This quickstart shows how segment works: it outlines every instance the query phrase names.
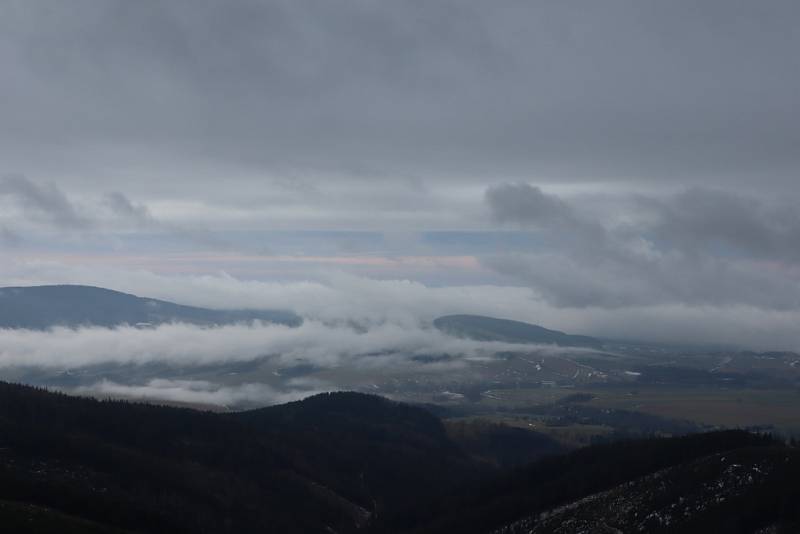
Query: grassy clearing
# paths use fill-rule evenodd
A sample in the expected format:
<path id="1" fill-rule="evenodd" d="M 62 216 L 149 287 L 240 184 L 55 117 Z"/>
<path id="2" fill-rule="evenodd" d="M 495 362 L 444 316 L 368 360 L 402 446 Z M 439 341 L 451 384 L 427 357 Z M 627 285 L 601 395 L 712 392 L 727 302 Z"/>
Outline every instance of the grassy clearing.
<path id="1" fill-rule="evenodd" d="M 784 432 L 795 432 L 800 430 L 800 393 L 795 390 L 697 388 L 677 388 L 631 384 L 627 387 L 607 388 L 571 388 L 503 389 L 493 390 L 480 403 L 486 407 L 522 408 L 556 402 L 565 397 L 577 393 L 589 393 L 595 397 L 585 404 L 593 407 L 635 411 L 672 419 L 686 420 L 706 425 L 732 427 L 766 426 L 771 425 Z"/>
<path id="2" fill-rule="evenodd" d="M 614 431 L 610 426 L 577 424 L 557 426 L 548 425 L 547 421 L 532 416 L 500 414 L 480 415 L 447 419 L 453 423 L 459 421 L 470 422 L 478 421 L 506 425 L 542 433 L 554 439 L 563 445 L 570 448 L 585 446 L 591 443 L 593 437 L 608 435 Z"/>
<path id="3" fill-rule="evenodd" d="M 771 425 L 783 430 L 800 428 L 800 394 L 793 390 L 715 389 L 693 388 L 688 389 L 668 388 L 648 388 L 625 391 L 594 390 L 596 397 L 590 404 L 599 407 L 632 410 L 670 418 L 690 420 L 703 424 L 736 427 Z"/>

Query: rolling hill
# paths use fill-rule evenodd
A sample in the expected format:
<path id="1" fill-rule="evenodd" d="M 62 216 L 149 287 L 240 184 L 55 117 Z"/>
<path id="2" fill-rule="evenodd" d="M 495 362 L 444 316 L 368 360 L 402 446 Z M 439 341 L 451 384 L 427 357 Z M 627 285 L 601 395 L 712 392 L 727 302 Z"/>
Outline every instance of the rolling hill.
<path id="1" fill-rule="evenodd" d="M 434 326 L 441 331 L 450 335 L 482 341 L 498 341 L 512 343 L 552 344 L 567 347 L 577 347 L 598 348 L 602 346 L 602 341 L 588 336 L 574 335 L 523 322 L 476 315 L 449 315 L 434 319 Z"/>
<path id="2" fill-rule="evenodd" d="M 98 287 L 74 285 L 51 285 L 49 286 L 11 287 L 0 288 L 0 328 L 45 329 L 58 326 L 70 327 L 91 326 L 113 327 L 123 325 L 155 325 L 174 322 L 180 322 L 201 325 L 218 325 L 242 322 L 261 321 L 297 326 L 303 321 L 293 312 L 277 310 L 219 310 L 181 305 L 166 301 L 141 297 Z"/>

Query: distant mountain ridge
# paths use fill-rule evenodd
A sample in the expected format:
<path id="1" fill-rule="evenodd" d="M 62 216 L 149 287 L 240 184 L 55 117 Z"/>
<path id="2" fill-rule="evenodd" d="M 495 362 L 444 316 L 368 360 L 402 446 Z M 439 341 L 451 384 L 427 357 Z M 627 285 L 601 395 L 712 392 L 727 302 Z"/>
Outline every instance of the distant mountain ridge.
<path id="1" fill-rule="evenodd" d="M 536 325 L 519 321 L 482 316 L 461 314 L 443 316 L 434 320 L 434 326 L 441 331 L 450 335 L 482 341 L 496 341 L 512 343 L 532 343 L 551 344 L 567 347 L 577 347 L 600 348 L 603 343 L 600 339 L 587 336 L 569 334 L 556 330 L 552 330 Z"/>
<path id="2" fill-rule="evenodd" d="M 221 325 L 242 322 L 261 321 L 296 326 L 302 323 L 302 319 L 292 312 L 279 310 L 254 310 L 250 309 L 218 310 L 183 305 L 161 300 L 141 297 L 100 287 L 76 285 L 45 285 L 39 286 L 0 288 L 0 328 L 46 329 L 58 326 L 70 327 L 91 326 L 112 327 L 124 325 L 157 325 L 166 323 L 179 322 L 201 325 Z"/>

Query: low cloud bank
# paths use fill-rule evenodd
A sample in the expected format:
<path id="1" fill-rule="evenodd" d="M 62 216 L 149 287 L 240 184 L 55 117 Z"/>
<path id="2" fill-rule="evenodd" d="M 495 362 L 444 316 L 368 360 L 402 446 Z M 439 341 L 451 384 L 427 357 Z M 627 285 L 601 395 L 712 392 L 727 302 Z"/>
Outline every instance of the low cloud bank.
<path id="1" fill-rule="evenodd" d="M 166 324 L 149 330 L 126 326 L 112 329 L 92 327 L 79 329 L 57 328 L 46 331 L 20 330 L 4 330 L 0 332 L 0 368 L 25 366 L 61 369 L 112 363 L 119 364 L 165 363 L 178 367 L 250 361 L 269 357 L 276 365 L 291 365 L 299 361 L 319 367 L 355 366 L 368 367 L 402 367 L 414 364 L 409 358 L 417 355 L 446 354 L 468 358 L 485 358 L 498 351 L 520 349 L 518 344 L 475 341 L 451 337 L 433 329 L 409 327 L 387 323 L 364 330 L 349 326 L 323 324 L 317 321 L 306 321 L 302 326 L 295 328 L 269 324 L 236 325 L 208 328 L 184 324 Z M 542 348 L 531 344 L 530 349 Z"/>
<path id="2" fill-rule="evenodd" d="M 460 313 L 475 313 L 549 324 L 536 300 L 534 292 L 526 288 L 483 285 L 433 287 L 408 279 L 378 280 L 336 272 L 323 274 L 313 280 L 284 282 L 236 278 L 223 272 L 213 275 L 163 275 L 144 270 L 119 269 L 41 261 L 11 261 L 0 266 L 0 286 L 29 285 L 60 283 L 92 285 L 183 304 L 218 309 L 242 308 L 291 310 L 308 319 L 329 322 L 353 322 L 364 325 L 392 322 L 410 327 L 429 322 L 441 315 Z"/>
<path id="3" fill-rule="evenodd" d="M 124 398 L 222 406 L 268 405 L 292 402 L 320 392 L 323 390 L 304 390 L 280 391 L 262 383 L 250 383 L 232 386 L 225 386 L 202 380 L 185 380 L 153 379 L 142 385 L 126 385 L 107 380 L 103 380 L 91 385 L 78 387 L 72 391 L 78 394 L 102 397 L 120 397 Z"/>
<path id="4" fill-rule="evenodd" d="M 312 281 L 290 282 L 271 282 L 256 280 L 242 280 L 226 274 L 194 276 L 186 275 L 171 276 L 139 270 L 107 269 L 47 262 L 11 262 L 0 265 L 0 286 L 52 283 L 78 283 L 101 286 L 145 296 L 211 308 L 264 308 L 293 310 L 319 329 L 326 324 L 332 331 L 337 326 L 352 330 L 351 325 L 370 330 L 385 324 L 405 332 L 423 330 L 439 315 L 470 313 L 525 321 L 576 334 L 678 343 L 722 343 L 758 350 L 800 350 L 800 309 L 771 309 L 745 304 L 643 303 L 612 307 L 589 305 L 574 307 L 555 305 L 540 297 L 532 287 L 482 285 L 434 287 L 408 280 L 377 280 L 336 273 Z M 520 270 L 537 266 L 545 272 L 560 273 L 559 280 L 565 292 L 570 288 L 584 290 L 586 282 L 605 280 L 600 267 L 585 277 L 572 277 L 569 262 L 552 261 L 548 263 L 540 256 L 519 258 Z M 639 281 L 632 277 L 617 282 L 617 295 L 624 295 L 634 290 Z M 0 338 L 0 347 L 15 348 L 8 339 L 15 333 L 4 333 Z M 57 359 L 61 347 L 54 341 L 48 348 L 54 352 L 50 359 Z M 369 338 L 352 338 L 353 332 L 346 336 L 362 342 Z M 297 330 L 297 334 L 309 332 L 314 328 Z M 101 331 L 97 336 L 115 337 Z M 104 353 L 113 353 L 113 344 Z"/>

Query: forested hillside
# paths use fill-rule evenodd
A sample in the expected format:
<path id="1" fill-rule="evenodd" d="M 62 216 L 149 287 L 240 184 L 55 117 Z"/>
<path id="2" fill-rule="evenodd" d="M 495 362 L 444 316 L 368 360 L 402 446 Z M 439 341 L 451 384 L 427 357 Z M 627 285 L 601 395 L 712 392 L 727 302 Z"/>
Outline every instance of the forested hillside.
<path id="1" fill-rule="evenodd" d="M 799 498 L 794 482 L 800 474 L 798 450 L 768 437 L 738 430 L 595 445 L 567 453 L 547 437 L 522 430 L 468 422 L 446 425 L 425 409 L 357 393 L 322 394 L 298 402 L 246 412 L 222 413 L 74 397 L 25 386 L 0 383 L 0 521 L 20 532 L 326 532 L 507 533 L 534 532 L 580 532 L 579 525 L 640 525 L 644 516 L 675 509 L 678 497 L 691 496 L 704 507 L 684 505 L 680 521 L 691 532 L 723 525 L 743 525 L 727 532 L 749 532 L 772 525 L 792 525 Z"/>

